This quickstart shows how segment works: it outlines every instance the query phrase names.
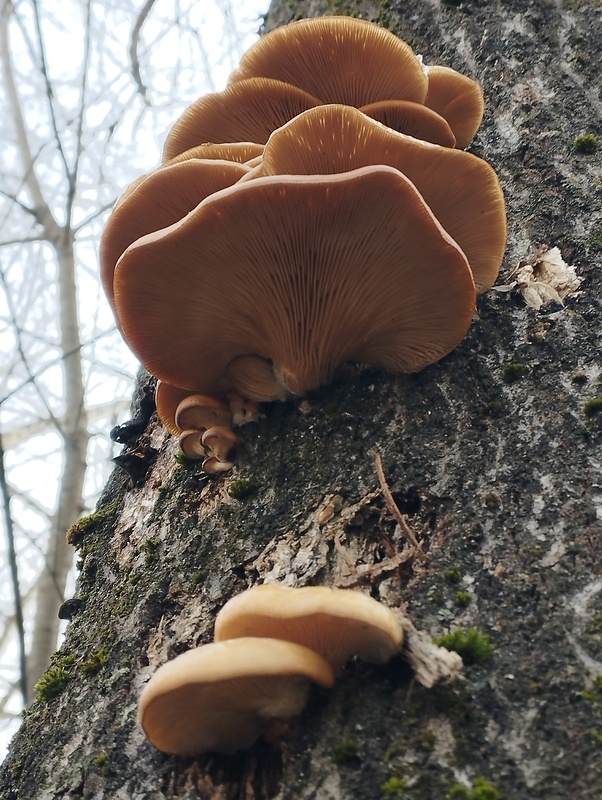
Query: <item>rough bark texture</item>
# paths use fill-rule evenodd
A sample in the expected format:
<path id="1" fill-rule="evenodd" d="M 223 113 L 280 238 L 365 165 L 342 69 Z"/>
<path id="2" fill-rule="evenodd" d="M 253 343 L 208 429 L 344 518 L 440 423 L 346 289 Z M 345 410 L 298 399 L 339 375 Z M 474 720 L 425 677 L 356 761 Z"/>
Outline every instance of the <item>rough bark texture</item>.
<path id="1" fill-rule="evenodd" d="M 0 793 L 6 800 L 166 798 L 378 798 L 395 794 L 394 776 L 405 779 L 404 799 L 437 800 L 482 775 L 507 799 L 584 800 L 602 796 L 602 687 L 592 682 L 602 671 L 602 547 L 601 414 L 592 400 L 600 395 L 602 149 L 588 156 L 573 147 L 574 137 L 590 131 L 602 135 L 600 88 L 602 40 L 602 12 L 597 1 L 511 0 L 442 5 L 436 0 L 393 2 L 275 3 L 267 19 L 268 28 L 298 16 L 358 12 L 394 29 L 431 63 L 449 64 L 481 80 L 487 100 L 486 119 L 472 149 L 497 169 L 507 195 L 510 235 L 505 272 L 542 245 L 556 246 L 584 279 L 578 294 L 535 311 L 517 293 L 492 291 L 478 301 L 478 317 L 464 343 L 445 360 L 417 375 L 390 378 L 371 370 L 348 367 L 307 402 L 271 406 L 265 419 L 242 430 L 243 450 L 233 475 L 215 479 L 174 460 L 175 445 L 153 418 L 139 439 L 130 441 L 136 487 L 120 469 L 110 480 L 96 515 L 74 532 L 82 568 L 76 612 L 41 699 L 32 706 L 1 773 Z M 405 602 L 417 627 L 437 636 L 457 627 L 488 633 L 495 648 L 490 659 L 466 665 L 463 681 L 454 686 L 423 690 L 400 659 L 381 669 L 354 663 L 332 691 L 315 691 L 303 717 L 292 725 L 281 747 L 263 743 L 234 758 L 179 759 L 160 754 L 146 742 L 136 723 L 136 701 L 142 685 L 159 664 L 198 643 L 211 641 L 214 614 L 232 594 L 262 580 L 359 587 L 393 607 Z M 424 561 L 395 559 L 407 545 L 380 498 L 371 449 L 379 447 L 390 488 L 428 555 Z M 462 794 L 454 797 L 495 797 L 468 789 Z"/>

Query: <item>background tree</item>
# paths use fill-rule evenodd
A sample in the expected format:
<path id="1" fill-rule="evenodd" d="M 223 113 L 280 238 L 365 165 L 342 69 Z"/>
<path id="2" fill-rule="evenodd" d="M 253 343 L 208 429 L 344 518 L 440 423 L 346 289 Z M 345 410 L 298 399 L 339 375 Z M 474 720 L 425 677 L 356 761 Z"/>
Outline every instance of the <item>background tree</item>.
<path id="1" fill-rule="evenodd" d="M 400 33 L 428 63 L 448 64 L 482 81 L 487 102 L 486 118 L 472 148 L 496 167 L 507 196 L 510 236 L 501 288 L 482 297 L 469 336 L 447 359 L 417 375 L 393 377 L 351 366 L 341 369 L 332 384 L 303 401 L 270 406 L 260 424 L 243 429 L 243 451 L 234 473 L 215 479 L 174 459 L 175 445 L 154 418 L 131 446 L 143 457 L 146 474 L 113 473 L 96 510 L 75 536 L 81 563 L 78 610 L 3 768 L 0 786 L 9 800 L 58 797 L 239 798 L 439 798 L 589 799 L 601 793 L 602 669 L 601 618 L 600 343 L 602 315 L 599 96 L 602 10 L 594 0 L 579 3 L 515 0 L 493 3 L 360 2 L 274 2 L 267 18 L 267 29 L 299 17 L 341 12 L 371 19 Z M 331 692 L 317 692 L 281 747 L 261 744 L 233 758 L 176 759 L 155 751 L 144 739 L 135 719 L 139 690 L 160 663 L 211 637 L 215 613 L 231 595 L 264 580 L 359 587 L 393 607 L 405 602 L 416 624 L 437 637 L 457 628 L 477 631 L 463 645 L 466 679 L 454 686 L 423 690 L 400 660 L 380 669 L 353 664 Z M 579 292 L 536 309 L 527 305 L 511 274 L 521 259 L 534 259 L 541 245 L 557 248 L 583 279 Z M 401 510 L 429 556 L 424 560 L 410 559 L 407 542 L 381 499 L 373 452 L 376 445 L 382 453 L 385 477 Z"/>
<path id="2" fill-rule="evenodd" d="M 4 1 L 0 16 L 1 90 L 3 102 L 0 207 L 0 333 L 3 357 L 0 369 L 1 458 L 0 483 L 3 492 L 6 559 L 0 571 L 0 611 L 5 625 L 0 641 L 0 711 L 9 725 L 27 701 L 56 648 L 60 622 L 56 612 L 63 600 L 74 553 L 64 533 L 96 497 L 107 477 L 113 448 L 107 434 L 129 405 L 135 362 L 119 338 L 99 284 L 97 264 L 98 237 L 108 210 L 127 183 L 158 162 L 162 133 L 176 114 L 202 90 L 214 89 L 235 65 L 250 34 L 257 28 L 260 4 L 212 3 L 131 3 L 67 2 L 59 10 L 32 0 Z"/>

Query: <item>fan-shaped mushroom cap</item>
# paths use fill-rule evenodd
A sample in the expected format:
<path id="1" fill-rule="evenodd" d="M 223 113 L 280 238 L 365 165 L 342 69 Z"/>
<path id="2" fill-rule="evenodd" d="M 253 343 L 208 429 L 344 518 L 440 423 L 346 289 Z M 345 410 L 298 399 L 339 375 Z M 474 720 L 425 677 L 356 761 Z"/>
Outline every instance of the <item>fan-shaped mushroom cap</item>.
<path id="1" fill-rule="evenodd" d="M 239 440 L 235 432 L 229 427 L 221 426 L 216 426 L 209 428 L 202 434 L 201 443 L 206 450 L 208 455 L 213 455 L 219 462 L 230 462 L 233 451 Z"/>
<path id="2" fill-rule="evenodd" d="M 202 444 L 201 438 L 203 433 L 196 429 L 182 431 L 179 437 L 180 448 L 184 456 L 189 459 L 194 460 L 204 459 L 207 455 L 206 451 Z"/>
<path id="3" fill-rule="evenodd" d="M 257 638 L 242 638 L 226 642 L 208 644 L 185 653 L 160 667 L 145 687 L 140 697 L 138 714 L 140 723 L 149 741 L 161 751 L 178 755 L 194 755 L 212 751 L 228 754 L 250 747 L 271 721 L 288 719 L 301 713 L 306 701 L 311 681 L 328 688 L 334 684 L 334 676 L 328 663 L 315 652 L 299 645 L 277 640 Z"/>
<path id="4" fill-rule="evenodd" d="M 387 128 L 353 108 L 341 105 L 325 105 L 303 113 L 273 133 L 265 147 L 261 164 L 240 179 L 245 183 L 257 177 L 282 174 L 320 174 L 341 173 L 371 164 L 389 165 L 403 172 L 416 187 L 441 225 L 460 246 L 468 258 L 478 292 L 488 290 L 497 277 L 504 253 L 506 241 L 506 221 L 504 197 L 497 177 L 492 167 L 483 160 L 469 153 L 420 141 Z"/>
<path id="5" fill-rule="evenodd" d="M 385 663 L 400 650 L 403 638 L 403 631 L 393 612 L 367 595 L 357 591 L 315 587 L 292 588 L 280 585 L 263 584 L 250 589 L 232 598 L 219 612 L 215 625 L 215 642 L 250 636 L 276 638 L 298 643 L 317 652 L 330 663 L 336 674 L 354 654 L 376 665 Z"/>
<path id="6" fill-rule="evenodd" d="M 390 32 L 370 22 L 342 16 L 305 19 L 274 30 L 259 39 L 242 57 L 238 68 L 230 77 L 230 84 L 253 77 L 273 78 L 299 87 L 325 103 L 343 103 L 359 107 L 376 101 L 393 99 L 406 100 L 423 103 L 426 95 L 427 83 L 421 63 L 408 45 Z"/>
<path id="7" fill-rule="evenodd" d="M 447 147 L 455 147 L 456 139 L 449 125 L 445 119 L 434 111 L 421 104 L 408 101 L 382 101 L 364 106 L 360 109 L 364 114 L 394 130 L 421 140 Z"/>
<path id="8" fill-rule="evenodd" d="M 150 372 L 169 383 L 217 394 L 225 391 L 224 376 L 229 364 L 240 355 L 256 354 L 273 362 L 275 373 L 286 390 L 299 395 L 326 382 L 337 365 L 350 359 L 397 371 L 417 371 L 448 354 L 466 334 L 474 309 L 474 285 L 465 255 L 436 220 L 411 182 L 395 169 L 381 165 L 338 175 L 266 177 L 228 188 L 204 200 L 192 213 L 169 229 L 139 239 L 120 257 L 115 274 L 116 307 L 127 342 Z"/>
<path id="9" fill-rule="evenodd" d="M 261 78 L 252 78 L 229 86 L 224 91 L 203 96 L 186 109 L 168 134 L 164 147 L 163 158 L 167 160 L 203 142 L 221 143 L 247 141 L 265 144 L 271 132 L 301 112 L 319 105 L 321 101 L 295 86 L 276 80 Z"/>
<path id="10" fill-rule="evenodd" d="M 115 208 L 109 219 L 102 235 L 100 247 L 100 267 L 102 284 L 109 301 L 113 306 L 113 273 L 118 259 L 131 243 L 140 237 L 168 226 L 181 219 L 204 199 L 215 192 L 232 185 L 248 172 L 249 168 L 241 164 L 223 160 L 203 160 L 193 159 L 160 168 L 138 183 L 133 191 L 126 190 L 126 196 Z"/>
<path id="11" fill-rule="evenodd" d="M 456 148 L 465 149 L 471 142 L 481 123 L 484 110 L 484 101 L 482 89 L 478 83 L 470 78 L 450 68 L 442 66 L 427 66 L 428 90 L 424 103 L 447 120 L 456 138 Z"/>

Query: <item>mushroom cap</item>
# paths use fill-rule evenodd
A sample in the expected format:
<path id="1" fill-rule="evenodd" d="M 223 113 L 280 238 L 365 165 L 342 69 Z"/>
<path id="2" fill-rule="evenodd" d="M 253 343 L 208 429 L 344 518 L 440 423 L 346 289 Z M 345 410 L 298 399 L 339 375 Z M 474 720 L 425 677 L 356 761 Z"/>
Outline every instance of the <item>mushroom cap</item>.
<path id="1" fill-rule="evenodd" d="M 352 359 L 395 371 L 417 371 L 447 355 L 467 333 L 474 309 L 474 282 L 464 253 L 439 224 L 411 182 L 394 168 L 378 165 L 338 175 L 264 177 L 215 193 L 171 228 L 141 238 L 128 248 L 117 264 L 114 283 L 117 310 L 127 343 L 151 373 L 171 384 L 215 394 L 226 390 L 223 379 L 229 364 L 240 355 L 255 354 L 272 361 L 275 373 L 286 390 L 299 395 L 326 382 L 337 365 Z"/>
<path id="2" fill-rule="evenodd" d="M 176 411 L 180 403 L 191 394 L 190 390 L 180 388 L 167 383 L 163 381 L 158 381 L 155 390 L 155 401 L 157 414 L 163 424 L 172 435 L 179 436 L 183 431 L 175 422 L 175 417 Z"/>
<path id="3" fill-rule="evenodd" d="M 207 455 L 206 451 L 202 443 L 202 432 L 196 429 L 183 430 L 179 436 L 179 442 L 180 448 L 184 456 L 189 459 L 194 460 L 204 459 Z"/>
<path id="4" fill-rule="evenodd" d="M 263 78 L 252 78 L 229 86 L 223 91 L 203 96 L 187 108 L 171 129 L 164 144 L 163 159 L 167 160 L 203 142 L 222 143 L 247 141 L 265 144 L 271 132 L 301 112 L 319 105 L 321 101 L 295 86 L 281 81 Z"/>
<path id="5" fill-rule="evenodd" d="M 226 384 L 238 392 L 244 397 L 251 397 L 258 402 L 266 402 L 286 400 L 289 394 L 282 386 L 274 372 L 272 361 L 256 355 L 243 355 L 232 360 L 227 367 L 224 378 Z"/>
<path id="6" fill-rule="evenodd" d="M 369 596 L 357 591 L 319 587 L 292 588 L 280 585 L 264 584 L 247 590 L 228 601 L 218 614 L 215 625 L 215 641 L 233 640 L 239 637 L 256 636 L 282 639 L 300 644 L 315 651 L 328 661 L 336 674 L 354 654 L 376 665 L 385 663 L 400 650 L 403 639 L 403 631 L 393 612 Z"/>
<path id="7" fill-rule="evenodd" d="M 324 105 L 303 113 L 273 133 L 265 147 L 261 165 L 248 172 L 241 180 L 245 183 L 257 177 L 282 174 L 320 174 L 341 173 L 371 164 L 389 165 L 401 171 L 414 184 L 437 219 L 465 253 L 473 273 L 477 292 L 482 292 L 492 286 L 499 272 L 505 249 L 507 232 L 504 195 L 495 172 L 487 162 L 469 153 L 428 143 L 389 129 L 354 108 L 341 105 Z"/>
<path id="8" fill-rule="evenodd" d="M 447 147 L 454 147 L 456 143 L 455 137 L 449 125 L 445 119 L 434 111 L 421 104 L 408 101 L 382 101 L 361 107 L 360 111 L 375 120 L 396 131 L 421 140 Z"/>
<path id="9" fill-rule="evenodd" d="M 202 435 L 201 442 L 203 447 L 208 451 L 207 455 L 213 455 L 219 462 L 230 462 L 233 451 L 239 440 L 237 434 L 229 427 L 217 425 L 207 429 Z"/>
<path id="10" fill-rule="evenodd" d="M 149 741 L 160 750 L 177 755 L 193 755 L 212 751 L 229 754 L 248 747 L 260 736 L 267 722 L 271 720 L 287 719 L 300 713 L 305 705 L 311 680 L 326 688 L 334 685 L 334 676 L 328 663 L 312 650 L 289 642 L 258 638 L 240 638 L 231 641 L 204 645 L 186 652 L 160 667 L 145 687 L 140 697 L 138 715 L 140 723 Z"/>
<path id="11" fill-rule="evenodd" d="M 203 430 L 217 426 L 229 426 L 233 418 L 227 404 L 212 396 L 189 393 L 178 405 L 174 417 L 175 425 L 182 430 Z"/>
<path id="12" fill-rule="evenodd" d="M 238 68 L 230 77 L 230 84 L 253 77 L 271 78 L 293 84 L 326 103 L 343 103 L 359 107 L 375 101 L 397 99 L 423 103 L 426 96 L 427 83 L 422 66 L 410 46 L 388 31 L 370 22 L 349 17 L 335 16 L 300 20 L 274 30 L 259 39 L 242 57 Z"/>
<path id="13" fill-rule="evenodd" d="M 263 144 L 251 142 L 241 141 L 216 144 L 214 143 L 207 143 L 199 144 L 178 154 L 164 163 L 165 166 L 191 159 L 222 160 L 231 161 L 243 164 L 252 159 L 259 157 L 263 152 Z"/>
<path id="14" fill-rule="evenodd" d="M 478 83 L 470 78 L 450 68 L 442 66 L 428 66 L 426 69 L 428 81 L 428 90 L 424 102 L 426 106 L 432 109 L 447 120 L 456 138 L 456 148 L 465 149 L 471 142 L 481 123 L 484 110 L 484 101 L 482 89 Z"/>
<path id="15" fill-rule="evenodd" d="M 169 226 L 182 218 L 198 205 L 201 200 L 218 191 L 235 183 L 250 170 L 247 166 L 230 161 L 190 159 L 176 164 L 161 167 L 136 184 L 134 190 L 126 190 L 126 196 L 116 205 L 103 232 L 100 245 L 100 271 L 102 284 L 109 301 L 113 307 L 113 278 L 115 266 L 119 258 L 129 245 L 142 236 Z"/>

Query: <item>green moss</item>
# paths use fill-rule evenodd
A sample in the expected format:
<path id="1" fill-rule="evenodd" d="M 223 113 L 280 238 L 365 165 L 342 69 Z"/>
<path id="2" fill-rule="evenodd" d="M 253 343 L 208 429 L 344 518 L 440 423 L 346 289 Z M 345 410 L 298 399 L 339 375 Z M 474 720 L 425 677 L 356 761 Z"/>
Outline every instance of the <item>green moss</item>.
<path id="1" fill-rule="evenodd" d="M 200 569 L 192 573 L 191 577 L 191 581 L 194 586 L 198 586 L 204 582 L 207 574 L 207 570 Z"/>
<path id="2" fill-rule="evenodd" d="M 259 485 L 254 479 L 237 479 L 228 487 L 228 493 L 233 499 L 240 500 L 246 499 L 256 493 L 259 489 Z"/>
<path id="3" fill-rule="evenodd" d="M 523 378 L 527 371 L 526 365 L 518 362 L 513 362 L 506 365 L 503 372 L 503 381 L 508 384 L 514 383 Z"/>
<path id="4" fill-rule="evenodd" d="M 332 748 L 331 757 L 332 761 L 338 765 L 347 764 L 358 760 L 358 746 L 355 740 L 349 739 L 344 739 Z"/>
<path id="5" fill-rule="evenodd" d="M 432 751 L 435 745 L 436 741 L 436 735 L 432 731 L 428 730 L 422 730 L 415 738 L 415 742 L 416 746 L 423 750 L 428 752 Z"/>
<path id="6" fill-rule="evenodd" d="M 381 785 L 380 790 L 382 794 L 388 797 L 402 797 L 407 782 L 402 778 L 397 776 L 393 776 Z"/>
<path id="7" fill-rule="evenodd" d="M 47 703 L 58 696 L 63 690 L 72 676 L 72 668 L 75 662 L 75 656 L 66 656 L 46 671 L 34 686 L 34 690 L 37 692 L 37 700 Z"/>
<path id="8" fill-rule="evenodd" d="M 466 664 L 481 663 L 489 659 L 494 651 L 494 647 L 491 643 L 488 635 L 480 632 L 473 628 L 469 628 L 466 632 L 461 629 L 456 629 L 445 635 L 434 640 L 437 645 L 442 646 L 448 649 L 459 653 Z"/>
<path id="9" fill-rule="evenodd" d="M 602 398 L 600 395 L 589 400 L 583 407 L 583 413 L 588 417 L 592 417 L 601 412 L 602 410 Z"/>
<path id="10" fill-rule="evenodd" d="M 92 652 L 87 660 L 81 664 L 81 668 L 82 674 L 86 677 L 93 677 L 101 670 L 108 660 L 108 654 L 103 647 L 99 650 Z"/>
<path id="11" fill-rule="evenodd" d="M 196 460 L 187 458 L 181 450 L 174 454 L 174 459 L 178 465 L 183 467 L 187 467 L 197 462 Z"/>
<path id="12" fill-rule="evenodd" d="M 461 608 L 468 606 L 472 600 L 472 596 L 469 592 L 465 591 L 458 591 L 455 596 L 454 601 L 455 605 Z"/>
<path id="13" fill-rule="evenodd" d="M 595 153 L 598 147 L 598 141 L 596 135 L 592 133 L 588 133 L 576 137 L 573 142 L 574 149 L 579 153 L 589 155 Z"/>
<path id="14" fill-rule="evenodd" d="M 486 508 L 490 509 L 494 509 L 500 507 L 500 498 L 496 494 L 492 493 L 487 493 L 483 499 L 483 504 Z"/>
<path id="15" fill-rule="evenodd" d="M 594 681 L 591 690 L 583 690 L 578 693 L 582 698 L 601 708 L 602 708 L 602 674 L 599 674 Z"/>
<path id="16" fill-rule="evenodd" d="M 119 506 L 119 501 L 115 500 L 92 513 L 82 518 L 68 528 L 66 535 L 67 542 L 73 546 L 77 546 L 86 534 L 95 527 L 109 518 L 116 512 Z"/>
<path id="17" fill-rule="evenodd" d="M 447 581 L 454 584 L 458 584 L 461 580 L 462 574 L 459 568 L 455 566 L 450 567 L 445 571 L 444 575 Z"/>
<path id="18" fill-rule="evenodd" d="M 449 790 L 448 797 L 452 800 L 501 800 L 501 793 L 488 781 L 482 777 L 477 777 L 473 782 L 473 787 L 471 791 L 461 784 L 454 784 Z"/>
<path id="19" fill-rule="evenodd" d="M 594 739 L 598 745 L 602 745 L 602 732 L 592 728 L 591 733 Z"/>
<path id="20" fill-rule="evenodd" d="M 105 766 L 108 762 L 108 758 L 107 754 L 103 751 L 101 751 L 93 758 L 92 763 L 96 766 L 101 768 Z"/>
<path id="21" fill-rule="evenodd" d="M 143 542 L 141 549 L 144 553 L 144 563 L 148 566 L 155 562 L 157 559 L 160 546 L 160 540 L 155 537 L 152 537 Z"/>

